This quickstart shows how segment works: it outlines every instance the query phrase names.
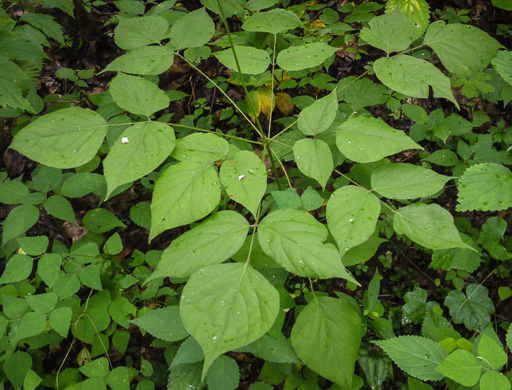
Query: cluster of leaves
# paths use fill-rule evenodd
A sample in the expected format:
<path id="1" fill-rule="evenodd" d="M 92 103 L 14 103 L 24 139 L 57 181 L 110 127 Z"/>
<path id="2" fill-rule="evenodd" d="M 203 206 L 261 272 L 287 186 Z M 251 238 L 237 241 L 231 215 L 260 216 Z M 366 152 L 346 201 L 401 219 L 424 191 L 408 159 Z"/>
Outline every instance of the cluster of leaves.
<path id="1" fill-rule="evenodd" d="M 388 0 L 385 5 L 372 2 L 332 9 L 324 5 L 273 0 L 201 0 L 203 8 L 188 10 L 173 0 L 164 1 L 147 10 L 139 1 L 121 0 L 113 40 L 125 52 L 101 71 L 115 73 L 106 92 L 88 97 L 97 109 L 70 104 L 76 96 L 44 108 L 44 101 L 37 96 L 32 71 L 41 68 L 48 37 L 64 45 L 62 30 L 50 15 L 29 10 L 16 22 L 5 9 L 0 16 L 0 60 L 8 71 L 0 77 L 0 103 L 6 116 L 20 117 L 10 148 L 40 164 L 27 181 L 1 174 L 0 202 L 12 207 L 3 224 L 2 254 L 7 260 L 0 282 L 0 379 L 14 388 L 129 389 L 132 382 L 139 388 L 236 390 L 242 374 L 234 357 L 250 354 L 265 361 L 258 378 L 249 389 L 264 390 L 283 383 L 286 390 L 379 388 L 388 378 L 390 359 L 406 374 L 409 390 L 433 388 L 422 381 L 443 381 L 451 389 L 510 389 L 510 380 L 501 372 L 508 358 L 490 321 L 495 307 L 475 270 L 492 261 L 500 261 L 496 273 L 509 273 L 512 244 L 504 217 L 512 205 L 511 132 L 503 120 L 483 131 L 490 118 L 466 99 L 476 98 L 505 106 L 512 100 L 512 53 L 483 30 L 466 24 L 460 13 L 434 22 L 425 0 Z M 347 292 L 363 290 L 351 271 L 373 258 L 381 244 L 399 253 L 405 246 L 431 258 L 431 268 L 445 270 L 454 287 L 438 304 L 421 287 L 405 293 L 401 324 L 421 325 L 421 335 L 404 335 L 393 319 L 393 311 L 380 302 L 380 276 L 377 269 L 360 302 Z M 159 88 L 158 77 L 178 59 L 187 63 L 219 94 L 227 130 L 216 129 L 199 100 L 194 114 L 173 122 L 169 104 L 187 95 Z M 127 254 L 121 233 L 131 223 L 148 230 L 149 242 L 174 229 L 175 236 L 165 249 Z M 362 74 L 337 81 L 324 72 L 342 49 L 361 60 L 368 50 L 378 54 Z M 85 228 L 88 233 L 69 245 L 48 236 L 30 234 L 43 215 Z M 152 197 L 134 204 L 125 220 L 108 205 L 137 186 Z M 138 355 L 136 331 L 154 336 L 151 346 L 165 351 L 160 361 Z M 85 89 L 91 72 L 61 68 L 57 76 Z M 413 124 L 407 132 L 374 115 L 376 105 Z M 230 73 L 213 81 L 201 67 L 202 60 L 219 61 Z M 77 219 L 72 200 L 91 195 L 98 206 Z M 58 365 L 40 365 L 41 351 L 55 355 L 57 346 L 68 348 Z M 471 212 L 487 219 L 480 230 L 473 227 L 469 218 L 453 218 L 453 212 Z M 428 112 L 418 103 L 432 94 L 445 107 Z M 325 282 L 342 279 L 346 291 L 321 292 Z M 73 14 L 66 1 L 43 1 L 44 6 Z M 324 97 L 294 96 L 287 93 L 309 86 Z M 225 88 L 242 88 L 246 101 L 235 101 Z M 455 211 L 442 202 L 450 181 Z M 240 20 L 242 31 L 230 32 L 228 18 Z M 289 280 L 297 281 L 301 291 L 289 293 Z M 76 365 L 66 358 L 79 345 Z M 452 87 L 461 87 L 461 98 L 455 97 Z M 453 112 L 469 106 L 471 115 Z M 506 288 L 499 291 L 504 300 L 512 291 Z M 512 329 L 507 334 L 507 347 L 512 347 Z M 16 44 L 24 50 L 2 50 Z M 447 307 L 451 321 L 442 312 Z"/>

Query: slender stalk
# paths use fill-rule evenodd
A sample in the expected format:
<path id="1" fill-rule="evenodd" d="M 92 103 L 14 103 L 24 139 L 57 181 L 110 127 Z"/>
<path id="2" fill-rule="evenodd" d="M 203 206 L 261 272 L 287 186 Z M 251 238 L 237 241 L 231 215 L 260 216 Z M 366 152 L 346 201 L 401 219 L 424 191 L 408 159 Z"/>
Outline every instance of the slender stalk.
<path id="1" fill-rule="evenodd" d="M 271 149 L 269 149 L 270 153 L 268 153 L 269 160 L 271 164 L 273 171 L 273 172 L 278 189 L 280 192 L 282 189 L 279 180 L 279 179 L 275 165 L 275 163 L 272 156 Z M 265 148 L 268 148 L 268 145 L 265 145 Z"/>

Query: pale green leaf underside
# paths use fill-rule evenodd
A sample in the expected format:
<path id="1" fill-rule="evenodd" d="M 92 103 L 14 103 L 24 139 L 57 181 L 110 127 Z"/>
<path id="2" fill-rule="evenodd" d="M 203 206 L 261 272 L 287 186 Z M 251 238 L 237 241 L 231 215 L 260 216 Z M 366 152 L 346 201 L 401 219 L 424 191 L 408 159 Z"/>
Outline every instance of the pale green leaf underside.
<path id="1" fill-rule="evenodd" d="M 220 171 L 220 179 L 227 193 L 230 198 L 246 207 L 255 217 L 257 213 L 258 207 L 267 187 L 267 171 L 263 163 L 255 153 L 247 151 L 238 151 L 232 159 L 225 160 L 222 165 Z"/>
<path id="2" fill-rule="evenodd" d="M 437 372 L 465 386 L 473 386 L 479 381 L 482 369 L 482 365 L 476 357 L 469 351 L 461 349 L 457 349 L 448 356 L 436 369 Z"/>
<path id="3" fill-rule="evenodd" d="M 264 32 L 273 34 L 282 33 L 295 28 L 304 26 L 296 14 L 290 11 L 282 9 L 274 9 L 269 11 L 254 14 L 246 19 L 242 27 L 244 30 L 254 32 Z"/>
<path id="4" fill-rule="evenodd" d="M 397 366 L 410 375 L 421 380 L 429 380 L 436 381 L 441 380 L 445 377 L 435 370 L 448 356 L 448 354 L 439 343 L 427 338 L 415 336 L 402 336 L 374 342 L 385 351 Z"/>
<path id="5" fill-rule="evenodd" d="M 279 308 L 279 295 L 277 291 L 261 274 L 245 263 L 238 264 L 222 264 L 209 266 L 192 275 L 185 287 L 181 296 L 180 309 L 181 316 L 186 329 L 200 343 L 205 355 L 205 360 L 203 370 L 203 378 L 214 360 L 223 353 L 246 345 L 256 340 L 265 334 L 272 326 L 278 314 Z"/>
<path id="6" fill-rule="evenodd" d="M 429 86 L 433 86 L 434 96 L 445 98 L 451 101 L 458 107 L 458 104 L 454 97 L 452 92 L 449 78 L 445 76 L 442 72 L 431 63 L 421 59 L 406 55 L 402 55 L 391 58 L 383 57 L 374 62 L 374 69 L 377 76 L 385 85 L 394 90 L 405 95 L 418 98 L 428 98 L 429 94 Z"/>
<path id="7" fill-rule="evenodd" d="M 318 181 L 324 190 L 333 170 L 333 160 L 331 151 L 327 143 L 318 139 L 312 139 L 306 138 L 296 142 L 293 147 L 295 161 L 300 171 L 305 175 Z"/>
<path id="8" fill-rule="evenodd" d="M 424 149 L 417 144 L 402 131 L 395 130 L 380 119 L 359 116 L 357 117 L 348 119 L 339 126 L 336 131 L 336 143 L 340 151 L 348 158 L 356 162 L 365 163 L 377 161 L 387 156 L 392 155 L 407 149 Z"/>
<path id="9" fill-rule="evenodd" d="M 191 48 L 200 47 L 208 43 L 215 33 L 215 24 L 206 12 L 204 7 L 186 14 L 172 25 L 170 32 L 168 36 L 170 39 L 169 45 L 174 50 L 181 50 L 187 48 Z"/>
<path id="10" fill-rule="evenodd" d="M 340 251 L 343 253 L 351 248 L 363 243 L 372 235 L 375 229 L 381 208 L 379 199 L 373 194 L 359 187 L 353 186 L 344 186 L 335 191 L 331 196 L 328 202 L 326 211 L 327 225 L 337 244 Z"/>
<path id="11" fill-rule="evenodd" d="M 354 281 L 343 266 L 338 252 L 333 245 L 323 243 L 328 237 L 328 230 L 310 214 L 306 212 L 292 209 L 287 209 L 274 212 L 263 219 L 259 226 L 258 233 L 258 239 L 263 251 L 288 271 L 299 276 L 324 278 L 340 277 Z"/>
<path id="12" fill-rule="evenodd" d="M 220 181 L 216 170 L 212 165 L 195 162 L 182 162 L 168 167 L 156 182 L 151 207 L 152 218 L 150 239 L 168 229 L 194 222 L 208 215 L 219 204 L 221 192 Z"/>
<path id="13" fill-rule="evenodd" d="M 458 23 L 447 24 L 443 21 L 436 21 L 429 26 L 426 33 L 423 44 L 431 47 L 435 52 L 447 70 L 461 76 L 468 76 L 481 71 L 488 65 L 502 46 L 493 38 L 483 31 L 471 25 L 465 25 Z"/>
<path id="14" fill-rule="evenodd" d="M 344 388 L 350 389 L 361 338 L 361 321 L 359 315 L 345 302 L 339 299 L 327 297 L 320 297 L 315 299 L 301 311 L 292 329 L 291 338 L 292 345 L 300 359 L 311 369 L 326 378 L 338 384 Z"/>
<path id="15" fill-rule="evenodd" d="M 314 67 L 320 65 L 335 53 L 338 49 L 330 46 L 325 43 L 311 43 L 301 46 L 293 46 L 283 50 L 279 54 L 277 58 L 277 63 L 282 69 L 290 71 L 295 71 Z"/>
<path id="16" fill-rule="evenodd" d="M 222 263 L 237 252 L 243 244 L 249 229 L 249 224 L 243 216 L 233 211 L 220 211 L 171 242 L 171 245 L 164 251 L 155 271 L 147 281 L 160 277 L 188 277 L 203 267 L 210 265 Z"/>
<path id="17" fill-rule="evenodd" d="M 427 205 L 418 203 L 398 209 L 395 213 L 393 227 L 397 234 L 404 234 L 410 239 L 427 248 L 434 249 L 468 248 L 474 250 L 471 246 L 463 242 L 453 222 L 453 218 L 449 212 L 436 204 L 431 204 Z"/>
<path id="18" fill-rule="evenodd" d="M 110 88 L 110 92 L 117 105 L 125 110 L 135 114 L 147 116 L 147 117 L 160 110 L 167 108 L 170 102 L 169 96 L 155 84 L 137 76 L 133 76 L 120 73 L 111 81 Z"/>
<path id="19" fill-rule="evenodd" d="M 259 74 L 265 72 L 270 64 L 270 59 L 268 53 L 263 50 L 251 47 L 243 46 L 235 46 L 235 50 L 242 73 L 247 74 Z M 215 53 L 214 54 L 223 65 L 238 72 L 238 69 L 234 58 L 232 49 L 231 48 Z"/>
<path id="20" fill-rule="evenodd" d="M 126 73 L 144 75 L 157 75 L 162 73 L 171 67 L 174 61 L 174 52 L 165 47 L 159 46 L 144 46 L 132 50 L 112 61 L 103 71 L 121 71 Z"/>
<path id="21" fill-rule="evenodd" d="M 164 38 L 169 26 L 169 22 L 164 17 L 155 15 L 150 15 L 148 16 L 133 18 L 125 18 L 119 17 L 119 23 L 115 30 L 114 40 L 119 47 L 125 50 L 135 49 L 153 43 L 159 43 Z"/>
<path id="22" fill-rule="evenodd" d="M 229 145 L 227 141 L 220 137 L 213 134 L 195 133 L 178 140 L 175 148 L 172 154 L 172 157 L 180 161 L 188 160 L 207 163 L 212 163 L 219 160 L 226 160 L 229 149 Z"/>
<path id="23" fill-rule="evenodd" d="M 499 51 L 492 61 L 492 63 L 496 70 L 500 75 L 508 84 L 512 85 L 512 51 Z"/>
<path id="24" fill-rule="evenodd" d="M 459 204 L 455 207 L 457 211 L 469 211 L 473 210 L 490 211 L 504 210 L 512 207 L 512 172 L 507 168 L 501 165 L 492 163 L 485 163 L 472 166 L 466 169 L 457 183 Z"/>
<path id="25" fill-rule="evenodd" d="M 446 182 L 452 179 L 452 177 L 440 175 L 433 171 L 413 164 L 402 163 L 400 164 L 386 164 L 378 167 L 372 172 L 371 179 L 372 190 L 387 198 L 400 200 L 417 198 L 430 196 L 442 190 Z"/>
<path id="26" fill-rule="evenodd" d="M 338 106 L 336 88 L 330 94 L 316 101 L 312 104 L 301 111 L 298 118 L 297 125 L 302 134 L 314 136 L 327 130 L 336 117 Z"/>
<path id="27" fill-rule="evenodd" d="M 419 38 L 423 33 L 426 29 L 429 24 L 430 14 L 429 7 L 428 3 L 424 0 L 389 0 L 386 4 L 386 11 L 389 12 L 393 11 L 397 6 L 404 15 L 408 17 L 411 22 L 415 25 L 415 34 L 414 38 Z"/>
<path id="28" fill-rule="evenodd" d="M 103 117 L 92 110 L 75 107 L 71 107 L 53 112 L 39 118 L 21 130 L 14 138 L 10 147 L 31 159 L 50 167 L 66 169 L 81 166 L 88 162 L 95 156 L 103 141 L 107 131 L 107 124 Z"/>
<path id="29" fill-rule="evenodd" d="M 368 23 L 369 27 L 362 27 L 360 35 L 362 39 L 371 45 L 384 51 L 388 54 L 394 52 L 406 50 L 413 41 L 416 32 L 413 23 L 399 10 L 394 11 L 374 18 Z"/>
<path id="30" fill-rule="evenodd" d="M 108 187 L 107 198 L 120 185 L 134 181 L 148 174 L 154 170 L 169 156 L 173 149 L 176 141 L 173 129 L 168 124 L 157 122 L 140 122 L 126 129 L 113 145 L 111 150 L 103 162 L 104 172 Z"/>

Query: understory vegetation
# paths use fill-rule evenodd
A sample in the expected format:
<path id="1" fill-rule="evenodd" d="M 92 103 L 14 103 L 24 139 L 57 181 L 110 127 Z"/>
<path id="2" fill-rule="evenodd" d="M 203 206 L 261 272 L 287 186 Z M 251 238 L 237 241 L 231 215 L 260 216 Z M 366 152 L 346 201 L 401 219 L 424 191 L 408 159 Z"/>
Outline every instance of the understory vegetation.
<path id="1" fill-rule="evenodd" d="M 29 0 L 3 2 L 0 11 L 0 106 L 2 165 L 0 169 L 0 218 L 2 222 L 0 268 L 0 389 L 84 389 L 335 390 L 388 389 L 511 390 L 509 350 L 512 346 L 512 107 L 512 0 L 445 1 L 408 0 L 366 1 L 226 0 L 155 1 L 125 0 Z"/>

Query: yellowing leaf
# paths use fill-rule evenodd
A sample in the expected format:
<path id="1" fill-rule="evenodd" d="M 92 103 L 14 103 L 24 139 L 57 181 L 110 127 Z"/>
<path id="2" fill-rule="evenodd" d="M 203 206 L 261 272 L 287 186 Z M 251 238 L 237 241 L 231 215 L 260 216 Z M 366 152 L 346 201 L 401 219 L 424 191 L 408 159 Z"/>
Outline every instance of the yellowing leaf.
<path id="1" fill-rule="evenodd" d="M 275 103 L 277 107 L 281 113 L 286 116 L 292 116 L 295 105 L 291 101 L 290 103 L 291 96 L 288 94 L 284 92 L 280 92 L 276 94 L 275 95 Z M 290 77 L 284 76 L 284 78 L 288 78 Z"/>
<path id="2" fill-rule="evenodd" d="M 270 118 L 270 113 L 274 110 L 275 106 L 275 98 L 273 98 L 273 94 L 271 88 L 267 87 L 262 87 L 250 92 L 247 96 L 247 103 L 249 110 L 249 115 L 254 122 L 261 112 L 268 118 Z"/>
<path id="3" fill-rule="evenodd" d="M 326 26 L 325 24 L 318 19 L 310 23 L 310 27 L 315 28 L 325 28 Z"/>

